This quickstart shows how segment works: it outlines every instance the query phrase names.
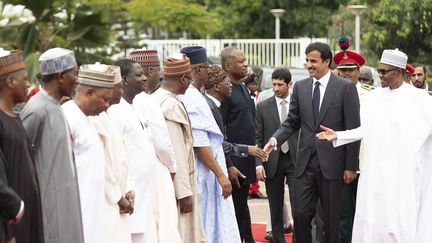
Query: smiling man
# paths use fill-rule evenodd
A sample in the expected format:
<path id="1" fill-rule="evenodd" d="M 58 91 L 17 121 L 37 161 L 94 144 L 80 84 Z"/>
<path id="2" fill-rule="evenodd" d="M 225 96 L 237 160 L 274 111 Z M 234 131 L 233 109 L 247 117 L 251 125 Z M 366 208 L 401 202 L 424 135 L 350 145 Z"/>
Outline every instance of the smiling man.
<path id="1" fill-rule="evenodd" d="M 319 130 L 319 124 L 328 124 L 341 128 L 354 128 L 360 125 L 359 106 L 358 94 L 355 86 L 345 79 L 332 75 L 329 68 L 332 61 L 332 54 L 328 44 L 317 42 L 309 45 L 306 49 L 306 65 L 311 77 L 297 82 L 294 86 L 288 116 L 277 131 L 273 134 L 264 148 L 268 153 L 281 146 L 301 128 L 297 161 L 295 170 L 294 197 L 294 220 L 296 239 L 298 243 L 312 243 L 311 230 L 311 223 L 319 198 L 323 209 L 325 239 L 327 243 L 339 241 L 339 221 L 341 188 L 342 182 L 350 183 L 355 179 L 358 168 L 359 143 L 350 144 L 337 150 L 333 148 L 332 143 L 319 141 L 314 136 Z"/>
<path id="2" fill-rule="evenodd" d="M 362 166 L 362 174 L 359 180 L 356 209 L 353 232 L 353 242 L 363 243 L 376 242 L 430 242 L 432 194 L 432 166 L 430 162 L 432 154 L 432 113 L 430 108 L 432 104 L 431 97 L 424 92 L 404 82 L 404 76 L 408 56 L 397 49 L 392 50 L 388 49 L 383 51 L 378 70 L 382 83 L 388 84 L 388 87 L 374 90 L 366 98 L 361 111 L 361 127 L 347 131 L 335 132 L 331 129 L 323 127 L 324 132 L 316 135 L 322 139 L 334 140 L 334 147 L 362 139 L 365 147 L 364 158 Z"/>

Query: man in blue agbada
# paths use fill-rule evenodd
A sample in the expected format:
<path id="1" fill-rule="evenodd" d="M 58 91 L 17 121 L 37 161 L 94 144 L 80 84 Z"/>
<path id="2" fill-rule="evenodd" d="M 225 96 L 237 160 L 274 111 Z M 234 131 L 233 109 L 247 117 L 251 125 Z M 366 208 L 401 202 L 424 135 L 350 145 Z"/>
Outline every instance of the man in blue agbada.
<path id="1" fill-rule="evenodd" d="M 198 193 L 202 214 L 203 223 L 207 242 L 219 243 L 226 242 L 240 242 L 240 237 L 236 220 L 233 202 L 230 196 L 232 189 L 231 184 L 227 177 L 226 163 L 222 143 L 224 138 L 218 126 L 204 97 L 200 91 L 207 77 L 209 65 L 208 66 L 206 51 L 203 47 L 195 46 L 182 48 L 181 52 L 189 57 L 191 63 L 192 73 L 192 81 L 185 94 L 180 96 L 180 98 L 184 104 L 188 113 L 191 123 L 194 142 L 194 151 L 196 155 L 196 169 Z"/>

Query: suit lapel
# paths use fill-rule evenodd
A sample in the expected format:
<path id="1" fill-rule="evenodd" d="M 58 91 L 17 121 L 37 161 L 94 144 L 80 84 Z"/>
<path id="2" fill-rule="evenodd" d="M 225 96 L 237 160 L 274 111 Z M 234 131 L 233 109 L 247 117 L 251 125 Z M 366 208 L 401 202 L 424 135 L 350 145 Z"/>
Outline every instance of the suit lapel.
<path id="1" fill-rule="evenodd" d="M 305 85 L 306 85 L 305 90 L 304 88 L 300 94 L 298 94 L 298 97 L 304 100 L 304 104 L 308 104 L 303 107 L 305 107 L 305 111 L 304 111 L 307 116 L 305 120 L 308 121 L 310 121 L 312 125 L 311 127 L 314 127 L 314 121 L 312 105 L 312 93 L 313 79 L 311 78 L 309 78 Z M 301 90 L 299 89 L 298 89 L 299 91 Z"/>
<path id="2" fill-rule="evenodd" d="M 280 118 L 278 110 L 278 105 L 276 101 L 276 99 L 273 95 L 272 99 L 269 100 L 269 111 L 276 127 L 279 127 L 281 123 L 280 120 Z"/>
<path id="3" fill-rule="evenodd" d="M 320 109 L 320 111 L 316 127 L 318 127 L 322 120 L 331 102 L 332 98 L 333 98 L 337 88 L 333 80 L 333 76 L 331 75 L 325 91 L 322 103 Z"/>

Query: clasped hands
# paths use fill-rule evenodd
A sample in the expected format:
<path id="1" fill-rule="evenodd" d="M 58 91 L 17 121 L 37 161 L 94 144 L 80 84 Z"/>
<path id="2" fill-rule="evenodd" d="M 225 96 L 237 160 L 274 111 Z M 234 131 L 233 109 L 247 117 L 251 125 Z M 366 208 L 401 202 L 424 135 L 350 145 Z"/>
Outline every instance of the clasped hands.
<path id="1" fill-rule="evenodd" d="M 130 191 L 126 193 L 124 197 L 121 198 L 118 202 L 119 207 L 120 211 L 120 214 L 132 214 L 134 210 L 134 203 L 135 193 L 132 191 Z"/>

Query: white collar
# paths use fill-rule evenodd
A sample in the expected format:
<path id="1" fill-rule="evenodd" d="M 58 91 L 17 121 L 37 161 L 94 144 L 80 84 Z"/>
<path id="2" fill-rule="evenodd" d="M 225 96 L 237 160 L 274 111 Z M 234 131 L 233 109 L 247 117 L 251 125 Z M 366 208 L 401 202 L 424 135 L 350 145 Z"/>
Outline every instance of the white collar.
<path id="1" fill-rule="evenodd" d="M 314 86 L 316 82 L 318 81 L 320 82 L 320 86 L 321 85 L 324 87 L 326 87 L 329 81 L 331 74 L 330 69 L 327 74 L 326 74 L 318 80 L 315 78 L 313 78 L 313 84 Z"/>
<path id="2" fill-rule="evenodd" d="M 276 100 L 277 104 L 279 104 L 280 105 L 282 100 L 288 101 L 287 102 L 288 104 L 290 100 L 289 99 L 290 95 L 288 93 L 288 95 L 285 99 L 279 98 L 281 97 L 274 96 Z"/>
<path id="3" fill-rule="evenodd" d="M 221 106 L 221 102 L 206 92 L 205 95 L 211 99 L 216 105 L 218 108 Z"/>

